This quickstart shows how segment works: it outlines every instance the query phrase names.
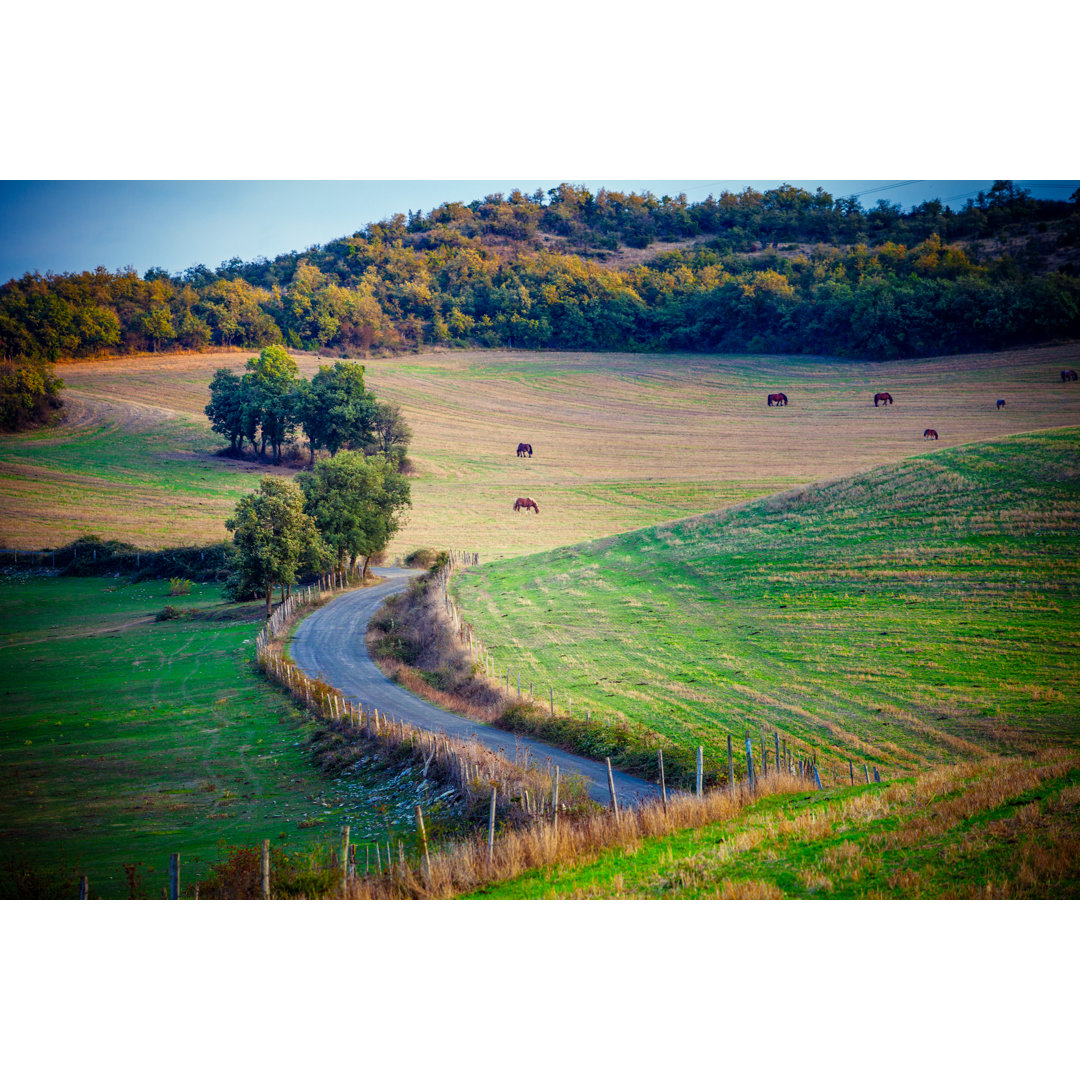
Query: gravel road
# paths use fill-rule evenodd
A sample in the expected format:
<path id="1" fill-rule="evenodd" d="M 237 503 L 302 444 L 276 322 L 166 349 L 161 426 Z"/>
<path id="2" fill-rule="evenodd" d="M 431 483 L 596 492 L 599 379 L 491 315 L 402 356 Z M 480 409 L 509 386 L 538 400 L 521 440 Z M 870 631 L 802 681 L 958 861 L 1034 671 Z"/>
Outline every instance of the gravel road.
<path id="1" fill-rule="evenodd" d="M 290 645 L 290 656 L 309 676 L 319 678 L 333 686 L 349 701 L 382 710 L 413 725 L 463 739 L 476 737 L 485 747 L 503 751 L 513 760 L 515 746 L 528 747 L 541 764 L 548 759 L 564 773 L 578 772 L 589 781 L 590 794 L 597 802 L 609 802 L 606 765 L 557 749 L 532 738 L 517 736 L 448 712 L 418 698 L 383 675 L 368 655 L 365 643 L 366 626 L 385 598 L 406 588 L 410 578 L 420 572 L 382 566 L 377 573 L 388 580 L 368 588 L 345 593 L 301 621 Z M 621 805 L 659 796 L 656 784 L 614 771 L 616 794 Z"/>

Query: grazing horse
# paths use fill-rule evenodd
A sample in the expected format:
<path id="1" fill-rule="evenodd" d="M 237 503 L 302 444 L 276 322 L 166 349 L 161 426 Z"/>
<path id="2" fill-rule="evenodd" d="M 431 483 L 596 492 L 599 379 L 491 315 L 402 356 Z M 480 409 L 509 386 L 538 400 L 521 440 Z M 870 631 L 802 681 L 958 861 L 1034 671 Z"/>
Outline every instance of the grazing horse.
<path id="1" fill-rule="evenodd" d="M 1005 399 L 998 399 L 996 403 L 996 408 L 999 410 L 1003 408 L 1006 404 Z"/>
<path id="2" fill-rule="evenodd" d="M 772 393 L 767 396 L 767 406 L 786 406 L 788 403 L 788 399 L 786 395 L 782 393 Z"/>
<path id="3" fill-rule="evenodd" d="M 515 513 L 523 509 L 527 512 L 531 509 L 536 511 L 539 515 L 539 508 L 536 502 L 529 498 L 519 498 L 515 501 L 514 508 Z"/>
<path id="4" fill-rule="evenodd" d="M 875 409 L 879 404 L 890 405 L 893 403 L 893 397 L 887 392 L 883 392 L 881 393 L 876 393 L 874 399 L 874 405 Z"/>
<path id="5" fill-rule="evenodd" d="M 925 440 L 927 439 L 938 440 L 938 433 L 932 428 L 925 429 L 923 436 Z"/>
<path id="6" fill-rule="evenodd" d="M 527 457 L 531 458 L 532 454 L 532 448 L 531 444 L 523 443 L 519 443 L 517 449 L 517 457 Z"/>
<path id="7" fill-rule="evenodd" d="M 1061 379 L 1063 382 L 1070 381 L 1077 381 L 1078 377 L 1076 370 L 1072 369 L 1065 369 L 1061 371 Z"/>

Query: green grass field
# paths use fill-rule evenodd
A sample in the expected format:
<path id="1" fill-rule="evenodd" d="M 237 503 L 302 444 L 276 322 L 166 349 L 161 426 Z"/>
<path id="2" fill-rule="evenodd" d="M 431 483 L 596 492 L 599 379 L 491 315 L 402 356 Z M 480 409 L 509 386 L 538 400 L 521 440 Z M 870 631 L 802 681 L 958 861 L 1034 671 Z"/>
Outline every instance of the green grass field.
<path id="1" fill-rule="evenodd" d="M 142 895 L 161 896 L 170 853 L 181 853 L 182 879 L 188 891 L 220 852 L 220 844 L 256 843 L 265 838 L 289 851 L 336 843 L 340 826 L 348 822 L 355 842 L 385 837 L 387 825 L 411 829 L 416 784 L 408 769 L 398 775 L 372 762 L 331 781 L 313 768 L 305 749 L 303 715 L 252 668 L 253 640 L 262 620 L 229 616 L 252 614 L 221 603 L 219 589 L 197 584 L 190 596 L 168 597 L 169 582 L 17 576 L 0 581 L 0 896 L 17 896 L 20 870 L 28 893 L 75 896 L 78 875 L 88 874 L 92 896 L 128 896 L 124 864 L 135 865 Z M 152 615 L 169 603 L 202 616 L 155 623 Z"/>
<path id="2" fill-rule="evenodd" d="M 1058 751 L 1033 762 L 999 758 L 933 770 L 913 779 L 800 794 L 767 796 L 735 819 L 614 848 L 583 864 L 534 870 L 475 894 L 478 899 L 766 899 L 1065 898 L 1080 895 L 1080 755 Z"/>
<path id="3" fill-rule="evenodd" d="M 993 753 L 1033 754 L 1078 742 L 1080 390 L 1059 380 L 1059 368 L 1080 366 L 1076 344 L 996 354 L 868 365 L 820 358 L 446 352 L 368 361 L 366 382 L 381 398 L 401 403 L 414 432 L 413 512 L 390 555 L 422 546 L 480 550 L 484 565 L 457 578 L 458 600 L 501 666 L 599 718 L 628 718 L 656 732 L 664 745 L 706 746 L 708 768 L 721 771 L 727 736 L 778 730 L 795 752 L 817 751 L 832 801 L 852 759 L 878 766 L 889 780 Z M 349 821 L 359 842 L 411 811 L 411 784 L 380 771 L 330 783 L 309 765 L 299 713 L 252 673 L 249 663 L 256 623 L 205 618 L 156 623 L 149 616 L 169 602 L 217 608 L 219 594 L 201 585 L 190 600 L 168 600 L 165 583 L 14 577 L 0 582 L 0 876 L 31 866 L 41 893 L 88 873 L 93 895 L 127 895 L 123 864 L 137 865 L 145 895 L 160 895 L 168 853 L 181 851 L 189 885 L 224 841 L 306 845 Z M 89 533 L 151 547 L 225 539 L 224 518 L 264 473 L 295 471 L 222 459 L 202 411 L 215 367 L 242 368 L 247 352 L 149 357 L 63 366 L 70 416 L 61 428 L 0 438 L 0 546 L 53 547 Z M 831 891 L 769 878 L 785 895 L 850 895 L 835 874 Z M 763 395 L 782 388 L 792 400 L 788 409 L 766 409 Z M 511 511 L 518 494 L 538 499 L 540 516 Z M 713 895 L 723 879 L 663 895 Z M 896 405 L 874 410 L 871 395 L 886 388 Z M 519 439 L 534 443 L 534 459 L 513 456 Z M 320 361 L 303 355 L 300 368 L 309 377 Z M 940 443 L 923 443 L 926 426 L 940 431 Z M 894 896 L 879 875 L 872 890 Z M 751 865 L 745 880 L 767 880 Z"/>
<path id="4" fill-rule="evenodd" d="M 813 749 L 822 757 L 827 777 L 848 773 L 847 759 L 877 764 L 889 776 L 987 752 L 1028 751 L 1078 742 L 1080 708 L 1080 429 L 1066 429 L 939 451 L 859 475 L 683 521 L 460 572 L 453 585 L 462 611 L 503 670 L 534 684 L 544 701 L 551 686 L 561 707 L 640 722 L 680 746 L 703 744 L 714 765 L 726 750 L 726 735 L 777 731 L 799 750 Z"/>

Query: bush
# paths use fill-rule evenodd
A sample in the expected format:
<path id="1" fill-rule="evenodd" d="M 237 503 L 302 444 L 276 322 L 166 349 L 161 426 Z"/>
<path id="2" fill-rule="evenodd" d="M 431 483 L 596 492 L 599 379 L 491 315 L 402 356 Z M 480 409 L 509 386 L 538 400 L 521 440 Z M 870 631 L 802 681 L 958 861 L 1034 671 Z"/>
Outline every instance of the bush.
<path id="1" fill-rule="evenodd" d="M 229 571 L 228 557 L 232 545 L 228 543 L 150 550 L 144 550 L 114 539 L 105 541 L 94 535 L 87 535 L 55 551 L 55 560 L 61 574 L 81 577 L 130 575 L 133 582 L 155 579 L 181 578 L 190 582 L 224 581 Z"/>
<path id="2" fill-rule="evenodd" d="M 176 619 L 183 618 L 184 612 L 180 609 L 172 605 L 167 605 L 155 615 L 155 621 L 166 621 Z"/>
<path id="3" fill-rule="evenodd" d="M 432 569 L 442 553 L 430 548 L 421 548 L 415 550 L 403 558 L 403 565 L 408 568 Z"/>
<path id="4" fill-rule="evenodd" d="M 193 583 L 187 579 L 175 577 L 170 579 L 170 585 L 169 596 L 190 595 Z"/>

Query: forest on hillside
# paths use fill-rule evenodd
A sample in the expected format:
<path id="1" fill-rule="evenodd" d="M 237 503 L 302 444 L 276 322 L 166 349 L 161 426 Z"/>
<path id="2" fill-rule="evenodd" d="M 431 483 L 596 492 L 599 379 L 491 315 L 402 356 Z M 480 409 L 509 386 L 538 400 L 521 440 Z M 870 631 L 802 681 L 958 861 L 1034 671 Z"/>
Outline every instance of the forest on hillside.
<path id="1" fill-rule="evenodd" d="M 343 357 L 411 350 L 433 345 L 533 349 L 740 351 L 837 355 L 873 359 L 911 357 L 1018 346 L 1080 336 L 1080 189 L 1066 202 L 1037 199 L 1010 181 L 998 181 L 956 212 L 934 199 L 905 211 L 883 199 L 867 210 L 857 200 L 785 185 L 766 191 L 725 192 L 694 204 L 685 198 L 590 190 L 568 184 L 528 195 L 518 191 L 391 217 L 321 246 L 252 262 L 230 259 L 213 271 L 199 264 L 174 275 L 155 267 L 140 276 L 132 268 L 57 275 L 27 274 L 0 287 L 0 426 L 13 427 L 41 418 L 60 388 L 47 367 L 59 359 L 136 352 L 279 344 Z"/>

